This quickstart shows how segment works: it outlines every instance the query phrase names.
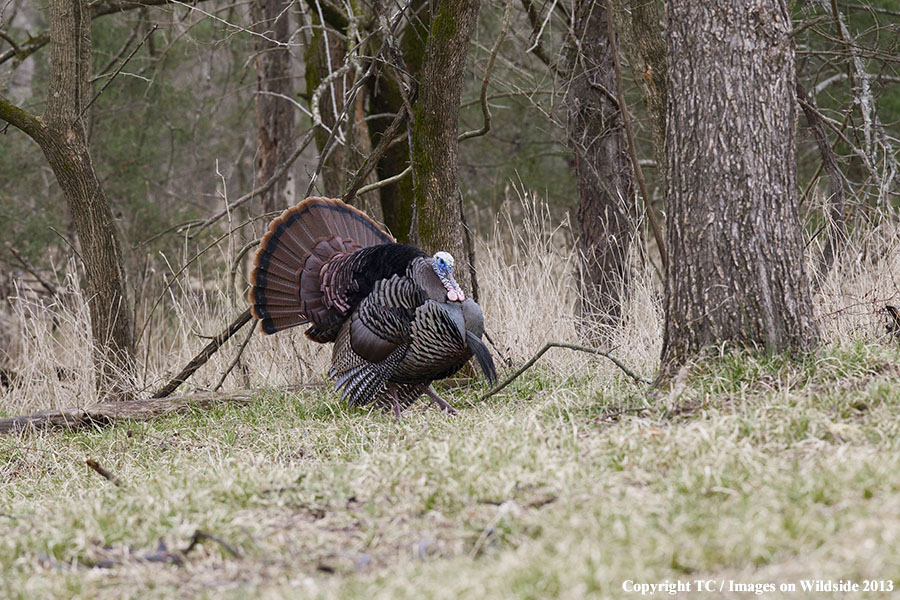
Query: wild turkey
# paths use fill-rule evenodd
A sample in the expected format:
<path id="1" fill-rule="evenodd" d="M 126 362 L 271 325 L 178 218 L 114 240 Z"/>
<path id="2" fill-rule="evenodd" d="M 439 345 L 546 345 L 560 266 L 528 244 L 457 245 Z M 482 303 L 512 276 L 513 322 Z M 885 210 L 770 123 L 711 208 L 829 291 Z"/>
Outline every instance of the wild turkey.
<path id="1" fill-rule="evenodd" d="M 423 394 L 428 394 L 442 409 L 453 412 L 452 407 L 431 389 L 430 382 L 453 375 L 474 355 L 489 382 L 497 379 L 491 354 L 481 340 L 484 319 L 480 307 L 466 296 L 453 277 L 454 258 L 447 252 L 437 252 L 432 258 L 414 246 L 397 243 L 364 213 L 336 199 L 309 198 L 285 212 L 271 223 L 256 255 L 250 295 L 253 316 L 261 321 L 261 328 L 267 335 L 298 325 L 311 324 L 304 334 L 318 343 L 334 342 L 330 375 L 351 407 L 374 403 L 397 414 Z"/>

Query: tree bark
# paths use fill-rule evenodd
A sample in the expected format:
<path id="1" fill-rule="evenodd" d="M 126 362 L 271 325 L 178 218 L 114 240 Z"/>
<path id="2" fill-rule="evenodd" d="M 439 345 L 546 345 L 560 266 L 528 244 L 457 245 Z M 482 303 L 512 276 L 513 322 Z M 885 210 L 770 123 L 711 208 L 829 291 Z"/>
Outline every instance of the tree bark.
<path id="1" fill-rule="evenodd" d="M 413 177 L 405 177 L 380 189 L 380 197 L 385 223 L 398 242 L 410 243 L 414 198 Z M 405 72 L 414 78 L 419 75 L 424 58 L 430 23 L 428 16 L 430 0 L 412 0 L 408 7 L 409 23 L 400 37 L 399 50 Z M 400 75 L 395 68 L 384 68 L 378 78 L 372 78 L 369 83 L 369 91 L 372 113 L 389 115 L 398 113 L 404 105 L 401 87 L 406 83 L 399 80 Z M 399 174 L 409 167 L 410 155 L 408 140 L 404 139 L 388 148 L 377 164 L 376 169 L 379 179 L 384 180 Z M 377 144 L 390 126 L 393 118 L 387 117 L 371 120 L 372 143 Z"/>
<path id="2" fill-rule="evenodd" d="M 88 146 L 83 115 L 90 98 L 89 74 L 91 61 L 90 14 L 86 0 L 51 0 L 49 5 L 51 46 L 50 83 L 45 115 L 41 126 L 32 136 L 39 144 L 53 170 L 66 199 L 78 235 L 81 254 L 84 263 L 93 341 L 97 388 L 101 395 L 125 393 L 125 377 L 133 368 L 134 348 L 130 305 L 127 298 L 122 256 L 110 204 L 94 171 Z"/>
<path id="3" fill-rule="evenodd" d="M 261 183 L 268 181 L 274 174 L 277 168 L 287 160 L 293 150 L 294 108 L 289 99 L 294 97 L 291 70 L 291 59 L 289 47 L 255 36 L 256 54 L 255 64 L 257 85 L 256 105 L 258 140 L 256 163 L 256 180 Z M 251 7 L 256 29 L 270 39 L 285 43 L 290 39 L 290 3 L 283 0 L 254 0 Z M 266 213 L 285 208 L 293 204 L 292 170 L 290 168 L 285 175 L 260 197 L 262 213 Z"/>
<path id="4" fill-rule="evenodd" d="M 465 247 L 458 177 L 458 128 L 460 100 L 470 38 L 475 26 L 480 5 L 479 0 L 441 0 L 432 21 L 419 81 L 417 98 L 413 107 L 412 152 L 415 207 L 410 233 L 411 241 L 429 253 L 444 249 L 455 257 L 454 275 L 463 288 L 472 293 L 468 253 Z"/>
<path id="5" fill-rule="evenodd" d="M 567 138 L 575 157 L 575 170 L 579 192 L 578 213 L 579 245 L 582 255 L 582 315 L 590 321 L 612 327 L 618 322 L 623 298 L 629 281 L 628 252 L 634 233 L 633 208 L 634 193 L 632 171 L 622 116 L 615 97 L 616 84 L 615 69 L 607 24 L 608 15 L 605 1 L 577 0 L 574 10 L 574 29 L 578 44 L 571 51 L 570 69 L 571 79 L 567 95 L 568 115 Z"/>
<path id="6" fill-rule="evenodd" d="M 645 104 L 651 116 L 655 153 L 660 171 L 665 167 L 665 142 L 667 95 L 666 84 L 666 45 L 665 34 L 662 24 L 663 4 L 662 0 L 629 0 L 631 19 L 631 36 L 633 40 L 633 53 L 637 55 L 634 60 L 637 66 L 635 75 Z"/>
<path id="7" fill-rule="evenodd" d="M 790 17 L 784 0 L 669 0 L 667 6 L 668 87 L 667 164 L 667 237 L 670 254 L 666 286 L 666 314 L 661 373 L 666 376 L 705 347 L 726 342 L 776 352 L 808 349 L 817 339 L 807 275 L 805 271 L 796 185 L 796 112 L 794 56 Z"/>

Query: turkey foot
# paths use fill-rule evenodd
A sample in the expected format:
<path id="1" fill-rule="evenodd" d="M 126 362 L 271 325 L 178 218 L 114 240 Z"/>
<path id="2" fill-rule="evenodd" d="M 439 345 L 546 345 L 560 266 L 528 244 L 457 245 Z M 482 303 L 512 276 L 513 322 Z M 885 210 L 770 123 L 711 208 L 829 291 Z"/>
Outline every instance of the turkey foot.
<path id="1" fill-rule="evenodd" d="M 438 406 L 442 410 L 446 411 L 448 414 L 453 415 L 457 414 L 457 412 L 452 406 L 439 396 L 432 390 L 431 386 L 428 386 L 425 390 L 425 392 Z"/>

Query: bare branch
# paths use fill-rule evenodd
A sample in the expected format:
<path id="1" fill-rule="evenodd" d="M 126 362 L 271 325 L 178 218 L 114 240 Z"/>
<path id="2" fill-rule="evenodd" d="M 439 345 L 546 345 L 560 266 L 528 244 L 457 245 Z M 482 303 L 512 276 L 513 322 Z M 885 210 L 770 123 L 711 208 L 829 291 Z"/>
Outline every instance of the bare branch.
<path id="1" fill-rule="evenodd" d="M 214 392 L 219 390 L 222 386 L 225 380 L 238 362 L 248 344 L 256 329 L 257 321 L 255 321 L 251 326 L 245 339 L 240 346 L 234 358 L 221 376 L 218 382 L 213 389 Z"/>
<path id="2" fill-rule="evenodd" d="M 184 4 L 170 0 L 97 0 L 90 5 L 91 19 L 110 14 L 141 8 L 153 6 L 160 6 L 170 4 Z M 14 48 L 0 54 L 0 65 L 15 57 L 19 64 L 32 54 L 48 44 L 50 40 L 49 31 L 44 31 L 20 45 L 18 53 Z M 201 2 L 206 0 L 193 0 L 194 3 Z"/>
<path id="3" fill-rule="evenodd" d="M 46 280 L 26 258 L 13 247 L 11 243 L 7 242 L 6 245 L 7 250 L 13 255 L 24 269 L 30 274 L 37 279 L 38 283 L 48 291 L 53 296 L 60 296 L 59 291 L 56 286 Z"/>
<path id="4" fill-rule="evenodd" d="M 502 26 L 494 46 L 491 52 L 489 60 L 486 66 L 480 93 L 480 100 L 484 122 L 480 129 L 465 132 L 458 137 L 458 143 L 468 139 L 485 135 L 490 131 L 491 125 L 491 115 L 487 99 L 487 90 L 495 61 L 501 45 L 507 34 L 509 26 L 512 0 L 507 0 Z"/>
<path id="5" fill-rule="evenodd" d="M 526 11 L 530 23 L 532 27 L 532 34 L 534 41 L 529 50 L 543 62 L 554 74 L 559 75 L 556 64 L 552 62 L 549 56 L 544 49 L 541 39 L 542 24 L 540 19 L 540 15 L 538 11 L 530 0 L 521 0 L 522 4 Z"/>
<path id="6" fill-rule="evenodd" d="M 390 145 L 397 134 L 401 125 L 407 117 L 407 110 L 406 106 L 401 106 L 388 128 L 384 133 L 375 149 L 366 158 L 363 164 L 355 174 L 343 197 L 344 202 L 349 202 L 353 197 L 364 193 L 364 191 L 360 191 L 360 187 L 367 176 L 381 158 Z M 366 191 L 370 191 L 377 188 L 366 186 Z M 399 174 L 389 179 L 396 180 L 400 178 Z M 381 185 L 388 185 L 386 182 Z"/>
<path id="7" fill-rule="evenodd" d="M 116 77 L 152 34 L 158 29 L 158 25 L 154 25 L 139 43 L 132 51 L 100 89 L 81 111 L 80 116 L 83 116 L 84 114 L 107 88 L 113 81 Z"/>
<path id="8" fill-rule="evenodd" d="M 23 109 L 13 104 L 3 96 L 0 96 L 0 119 L 16 127 L 28 135 L 39 144 L 45 133 L 44 124 L 39 118 L 29 113 Z"/>
<path id="9" fill-rule="evenodd" d="M 362 195 L 366 193 L 396 183 L 412 173 L 412 166 L 407 166 L 407 168 L 395 175 L 362 187 L 357 192 L 357 196 Z"/>
<path id="10" fill-rule="evenodd" d="M 0 30 L 0 37 L 9 43 L 12 47 L 13 52 L 17 55 L 19 55 L 23 52 L 14 39 L 8 35 L 4 30 Z"/>
<path id="11" fill-rule="evenodd" d="M 276 170 L 272 177 L 262 185 L 242 196 L 235 201 L 231 203 L 229 208 L 232 210 L 242 205 L 255 197 L 268 191 L 291 166 L 314 138 L 315 129 L 310 129 L 299 145 L 287 160 L 281 165 Z M 185 226 L 185 230 L 196 229 L 191 232 L 191 238 L 193 238 L 210 226 L 227 215 L 229 209 L 224 209 L 199 223 L 191 223 Z"/>

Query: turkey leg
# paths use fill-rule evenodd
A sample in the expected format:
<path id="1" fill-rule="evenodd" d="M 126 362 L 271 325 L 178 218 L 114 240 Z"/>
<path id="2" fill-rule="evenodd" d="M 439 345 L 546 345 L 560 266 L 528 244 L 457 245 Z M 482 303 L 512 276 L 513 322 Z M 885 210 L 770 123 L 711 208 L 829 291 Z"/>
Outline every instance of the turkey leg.
<path id="1" fill-rule="evenodd" d="M 440 409 L 446 411 L 448 414 L 453 415 L 457 414 L 457 411 L 448 403 L 438 395 L 433 390 L 429 385 L 425 390 L 426 394 L 437 404 Z"/>

